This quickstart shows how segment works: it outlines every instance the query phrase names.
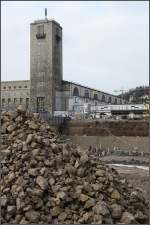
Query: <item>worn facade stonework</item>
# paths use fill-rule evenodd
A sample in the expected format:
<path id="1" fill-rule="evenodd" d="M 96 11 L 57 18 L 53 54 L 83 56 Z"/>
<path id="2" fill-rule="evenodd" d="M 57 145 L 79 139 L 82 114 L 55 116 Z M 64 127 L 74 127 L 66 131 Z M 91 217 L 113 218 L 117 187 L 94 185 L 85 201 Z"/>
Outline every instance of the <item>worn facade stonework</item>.
<path id="1" fill-rule="evenodd" d="M 103 103 L 120 104 L 125 103 L 125 100 L 119 98 L 113 95 L 78 84 L 71 82 L 63 80 L 62 46 L 63 42 L 62 28 L 59 23 L 53 20 L 44 19 L 46 20 L 37 20 L 30 24 L 30 80 L 16 81 L 3 81 L 1 84 L 1 108 L 7 110 L 16 108 L 17 106 L 21 104 L 27 109 L 38 112 L 43 111 L 47 111 L 52 114 L 56 111 L 80 111 L 80 108 L 85 104 L 93 105 L 97 105 Z"/>

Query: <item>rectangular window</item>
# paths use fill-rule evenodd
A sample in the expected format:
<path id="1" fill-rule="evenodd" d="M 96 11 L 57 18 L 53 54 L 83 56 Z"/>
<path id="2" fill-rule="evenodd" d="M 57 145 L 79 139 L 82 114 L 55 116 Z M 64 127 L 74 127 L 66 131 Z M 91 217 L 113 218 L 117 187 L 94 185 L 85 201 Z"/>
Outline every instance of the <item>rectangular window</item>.
<path id="1" fill-rule="evenodd" d="M 43 35 L 44 33 L 44 25 L 39 25 L 37 29 L 38 29 L 37 34 Z"/>
<path id="2" fill-rule="evenodd" d="M 14 103 L 16 103 L 17 102 L 17 98 L 14 98 Z"/>
<path id="3" fill-rule="evenodd" d="M 26 104 L 29 104 L 29 98 L 26 98 Z"/>
<path id="4" fill-rule="evenodd" d="M 10 97 L 9 99 L 8 97 L 8 103 L 12 102 L 11 101 Z"/>
<path id="5" fill-rule="evenodd" d="M 75 98 L 75 103 L 79 102 L 78 101 L 78 98 L 76 96 Z"/>
<path id="6" fill-rule="evenodd" d="M 44 29 L 44 25 L 39 25 L 37 28 L 37 34 L 36 35 L 37 39 L 44 38 L 45 38 Z"/>
<path id="7" fill-rule="evenodd" d="M 43 97 L 38 97 L 37 100 L 37 112 L 44 111 L 44 107 L 45 103 L 44 105 L 45 101 L 45 98 Z"/>
<path id="8" fill-rule="evenodd" d="M 20 98 L 20 103 L 22 103 L 23 102 L 23 98 Z"/>
<path id="9" fill-rule="evenodd" d="M 2 101 L 2 105 L 3 107 L 5 103 L 5 99 L 3 97 Z"/>

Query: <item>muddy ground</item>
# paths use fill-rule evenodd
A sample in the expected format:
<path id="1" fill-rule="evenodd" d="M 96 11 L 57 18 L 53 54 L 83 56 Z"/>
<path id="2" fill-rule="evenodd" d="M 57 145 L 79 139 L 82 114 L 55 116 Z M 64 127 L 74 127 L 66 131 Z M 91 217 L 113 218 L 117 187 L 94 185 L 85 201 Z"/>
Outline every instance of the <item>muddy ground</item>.
<path id="1" fill-rule="evenodd" d="M 145 195 L 148 200 L 149 198 L 149 192 L 148 194 L 149 186 L 149 170 L 140 169 L 136 167 L 117 166 L 111 165 L 110 166 L 114 168 L 124 177 L 135 187 L 139 187 L 143 190 Z M 118 164 L 131 165 L 144 166 L 149 167 L 149 157 L 144 157 L 134 156 L 136 157 L 130 156 L 120 156 L 112 155 L 110 156 L 106 156 L 102 158 L 102 161 L 108 164 Z"/>
<path id="2" fill-rule="evenodd" d="M 134 165 L 145 166 L 149 166 L 149 157 L 133 156 L 122 156 L 112 155 L 108 155 L 110 156 L 105 156 L 101 158 L 102 161 L 108 163 L 115 164 L 113 163 L 117 164 L 119 163 L 127 165 Z"/>

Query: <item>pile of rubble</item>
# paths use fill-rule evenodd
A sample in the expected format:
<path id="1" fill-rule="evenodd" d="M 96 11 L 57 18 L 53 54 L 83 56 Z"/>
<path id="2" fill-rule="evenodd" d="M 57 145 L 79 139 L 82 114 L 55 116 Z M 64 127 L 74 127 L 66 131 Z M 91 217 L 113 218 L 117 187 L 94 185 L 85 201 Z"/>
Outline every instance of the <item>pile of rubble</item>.
<path id="1" fill-rule="evenodd" d="M 11 113 L 7 112 L 3 113 L 1 119 L 2 129 L 1 166 L 1 223 L 8 223 L 27 224 L 31 223 L 70 224 L 88 224 L 92 223 L 103 224 L 123 223 L 121 224 L 142 223 L 148 223 L 148 202 L 144 199 L 142 191 L 138 188 L 133 190 L 133 188 L 125 179 L 121 179 L 118 173 L 113 169 L 100 162 L 97 158 L 90 156 L 88 151 L 82 151 L 76 146 L 63 143 L 45 122 L 40 120 L 38 114 L 34 113 L 28 117 L 20 106 L 16 111 Z"/>

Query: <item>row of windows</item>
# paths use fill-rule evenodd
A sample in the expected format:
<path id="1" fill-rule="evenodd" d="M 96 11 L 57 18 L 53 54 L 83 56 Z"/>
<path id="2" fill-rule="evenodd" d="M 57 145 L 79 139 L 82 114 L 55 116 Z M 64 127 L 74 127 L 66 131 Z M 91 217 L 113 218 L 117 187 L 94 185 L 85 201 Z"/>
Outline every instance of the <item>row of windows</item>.
<path id="1" fill-rule="evenodd" d="M 8 86 L 8 88 L 9 90 L 13 88 L 16 89 L 17 87 L 16 86 L 10 87 L 12 86 Z M 25 86 L 18 86 L 18 88 L 27 88 L 26 84 Z M 7 89 L 6 85 L 5 87 L 4 85 L 3 89 Z"/>
<path id="2" fill-rule="evenodd" d="M 112 98 L 110 96 L 107 101 L 107 99 L 106 99 L 105 95 L 102 95 L 101 101 L 104 102 L 108 101 L 107 102 L 110 103 L 112 102 Z M 77 87 L 75 87 L 73 91 L 73 96 L 77 96 L 78 98 L 79 94 L 79 91 Z M 89 98 L 90 96 L 88 91 L 86 88 L 84 95 L 85 98 Z M 96 100 L 98 100 L 98 94 L 94 93 L 93 95 L 93 99 Z M 115 103 L 117 103 L 117 99 L 115 99 Z"/>
<path id="3" fill-rule="evenodd" d="M 12 98 L 14 99 L 9 98 L 7 99 L 3 98 L 2 101 L 2 105 L 4 105 L 6 103 L 12 103 L 10 102 L 17 103 L 15 102 L 19 103 L 17 102 L 21 103 L 25 102 L 23 101 L 25 100 L 27 104 L 29 102 L 29 98 L 24 99 L 22 98 L 16 99 L 18 98 Z"/>

